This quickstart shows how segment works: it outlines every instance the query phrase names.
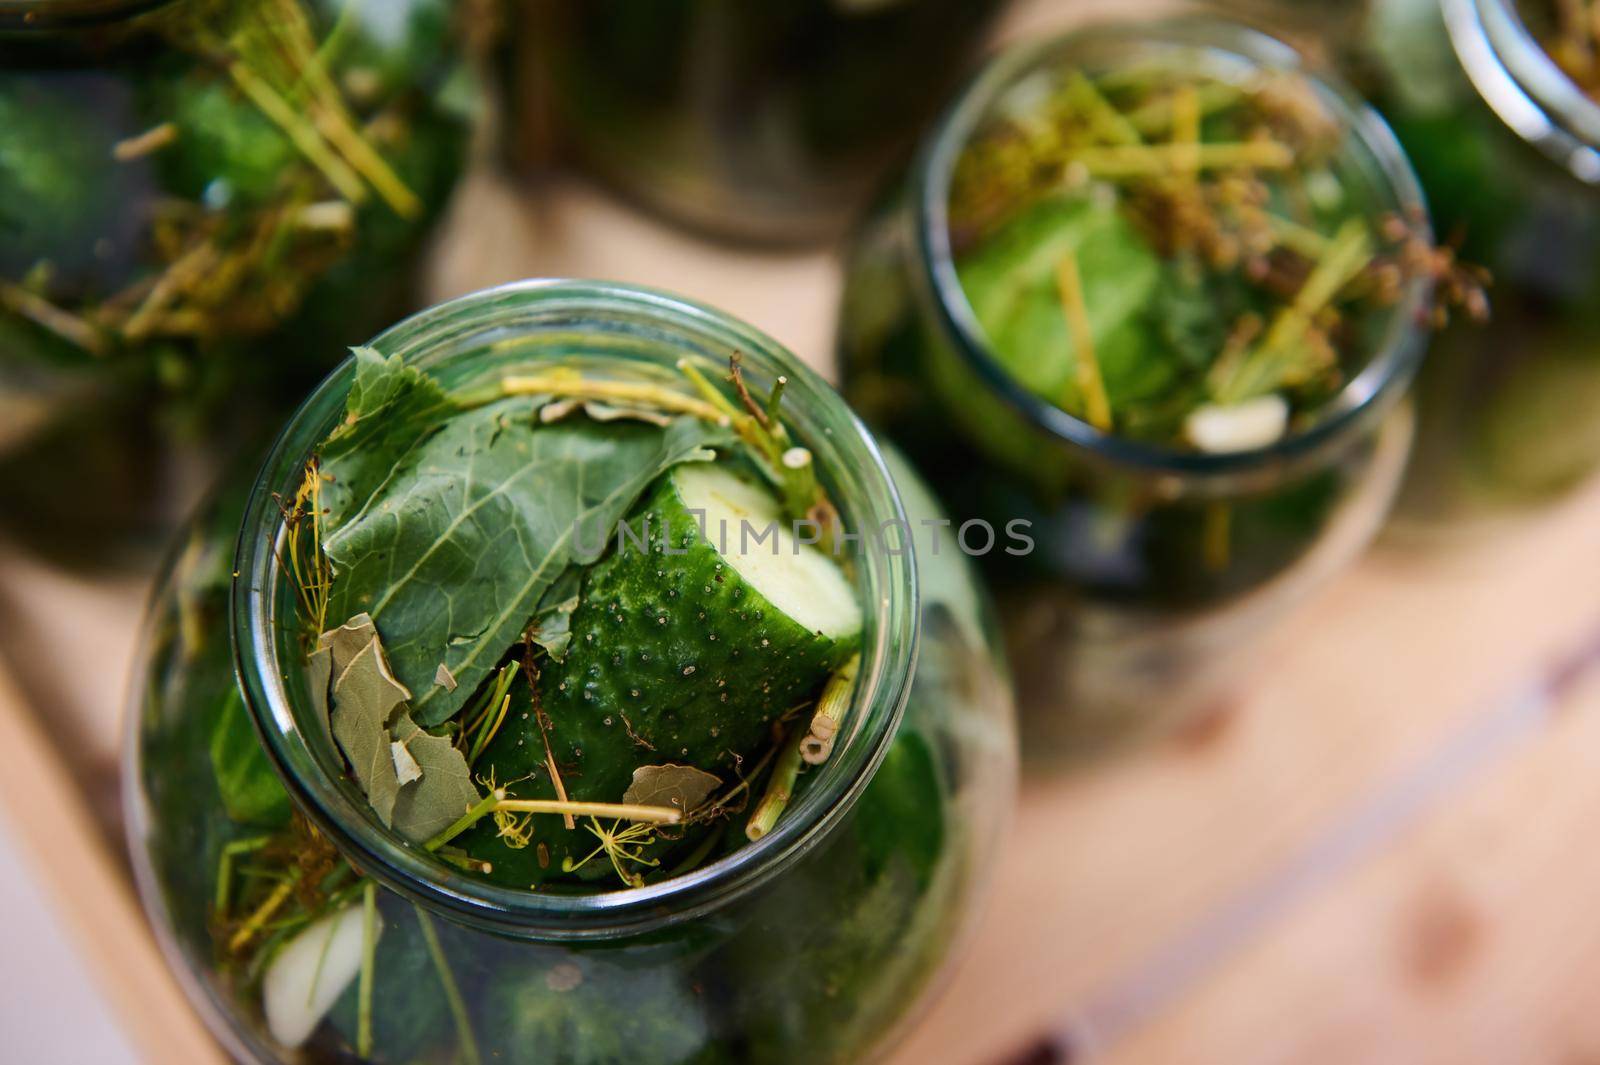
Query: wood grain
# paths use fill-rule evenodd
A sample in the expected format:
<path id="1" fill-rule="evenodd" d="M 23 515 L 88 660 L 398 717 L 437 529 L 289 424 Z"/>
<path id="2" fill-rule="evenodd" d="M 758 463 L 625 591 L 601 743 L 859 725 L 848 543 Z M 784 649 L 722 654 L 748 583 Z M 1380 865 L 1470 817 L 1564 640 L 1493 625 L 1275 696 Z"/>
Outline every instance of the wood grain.
<path id="1" fill-rule="evenodd" d="M 0 773 L 0 805 L 59 912 L 100 981 L 100 987 L 140 1052 L 151 1062 L 204 1065 L 225 1060 L 182 995 L 148 929 L 123 865 L 116 857 L 88 803 L 4 666 L 0 663 L 0 749 L 7 752 L 6 772 Z"/>

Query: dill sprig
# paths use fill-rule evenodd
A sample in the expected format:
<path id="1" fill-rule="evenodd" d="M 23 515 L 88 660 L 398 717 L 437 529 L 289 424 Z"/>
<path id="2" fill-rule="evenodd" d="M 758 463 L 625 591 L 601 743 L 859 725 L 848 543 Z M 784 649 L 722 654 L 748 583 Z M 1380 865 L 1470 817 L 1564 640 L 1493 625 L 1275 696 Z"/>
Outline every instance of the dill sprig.
<path id="1" fill-rule="evenodd" d="M 278 560 L 295 594 L 300 615 L 312 637 L 326 631 L 329 594 L 332 582 L 331 565 L 322 547 L 322 516 L 325 512 L 321 497 L 323 479 L 315 459 L 306 462 L 301 483 L 292 501 L 286 505 L 282 504 L 284 528 Z"/>

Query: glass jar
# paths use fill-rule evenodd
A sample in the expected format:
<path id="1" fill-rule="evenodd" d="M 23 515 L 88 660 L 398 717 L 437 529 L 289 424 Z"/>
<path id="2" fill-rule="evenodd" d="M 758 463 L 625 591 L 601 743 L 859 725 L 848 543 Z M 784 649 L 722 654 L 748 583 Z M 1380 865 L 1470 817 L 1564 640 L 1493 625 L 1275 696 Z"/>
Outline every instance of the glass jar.
<path id="1" fill-rule="evenodd" d="M 171 960 L 219 1037 L 241 1060 L 353 1060 L 359 992 L 350 986 L 300 1052 L 274 1045 L 264 1028 L 255 974 L 230 963 L 229 939 L 241 925 L 221 921 L 219 861 L 345 862 L 375 883 L 381 924 L 371 996 L 372 1060 L 571 1063 L 856 1062 L 886 1043 L 926 994 L 970 916 L 1015 785 L 1009 693 L 984 599 L 962 557 L 908 551 L 893 537 L 863 537 L 855 567 L 866 615 L 860 683 L 842 742 L 770 834 L 690 873 L 642 887 L 585 895 L 512 890 L 456 871 L 383 829 L 308 714 L 299 646 L 273 620 L 293 607 L 280 572 L 281 494 L 299 482 L 307 455 L 341 416 L 353 373 L 347 361 L 290 419 L 247 498 L 234 483 L 197 519 L 157 591 L 139 661 L 126 769 L 131 850 L 143 897 Z M 788 376 L 785 403 L 851 528 L 921 528 L 930 499 L 912 475 L 883 453 L 834 392 L 771 339 L 716 312 L 653 292 L 605 284 L 525 282 L 453 300 L 389 329 L 373 345 L 438 375 L 594 355 L 668 367 L 687 354 L 723 362 L 738 350 L 753 381 Z M 270 763 L 272 787 L 225 805 L 218 779 Z"/>
<path id="2" fill-rule="evenodd" d="M 1457 318 L 1434 341 L 1417 385 L 1418 438 L 1396 516 L 1400 534 L 1426 537 L 1487 531 L 1535 503 L 1555 498 L 1587 478 L 1600 458 L 1600 351 L 1594 339 L 1600 330 L 1600 106 L 1583 94 L 1554 64 L 1523 23 L 1510 0 L 1376 0 L 1368 5 L 1365 33 L 1353 60 L 1360 83 L 1387 118 L 1419 173 L 1439 234 L 1458 244 L 1461 259 L 1488 268 L 1491 317 L 1486 325 Z"/>
<path id="3" fill-rule="evenodd" d="M 86 547 L 103 552 L 108 529 L 162 527 L 164 452 L 170 441 L 238 432 L 255 421 L 263 432 L 330 366 L 332 355 L 410 310 L 423 245 L 464 164 L 475 91 L 458 53 L 448 0 L 398 0 L 380 5 L 308 0 L 0 0 L 0 348 L 0 483 L 15 506 L 5 508 L 7 523 L 56 546 L 75 529 L 92 529 Z M 64 494 L 63 479 L 88 484 L 91 490 Z"/>
<path id="4" fill-rule="evenodd" d="M 595 172 L 622 191 L 671 217 L 723 237 L 785 243 L 816 242 L 840 233 L 959 76 L 1001 0 L 771 0 L 761 3 L 729 3 L 724 0 L 661 0 L 646 5 L 620 0 L 593 0 L 583 4 L 535 4 L 512 36 L 532 52 L 519 66 L 540 80 L 515 89 L 529 119 L 540 113 L 536 100 L 544 92 L 562 134 Z"/>
<path id="5" fill-rule="evenodd" d="M 1312 425 L 1262 449 L 1216 454 L 1182 451 L 1105 434 L 1037 396 L 1009 375 L 986 345 L 953 264 L 946 208 L 952 169 L 971 131 L 1003 92 L 1045 65 L 1092 59 L 1098 69 L 1155 56 L 1193 56 L 1224 68 L 1299 70 L 1297 54 L 1269 38 L 1217 19 L 1088 29 L 1009 50 L 979 75 L 930 137 L 902 185 L 879 205 L 850 249 L 838 344 L 847 397 L 923 470 L 957 519 L 983 519 L 997 527 L 1022 520 L 1034 546 L 986 554 L 983 562 L 997 593 L 1017 682 L 1025 752 L 1047 765 L 1090 756 L 1214 704 L 1240 676 L 1241 659 L 1270 621 L 1356 557 L 1378 528 L 1404 465 L 1410 434 L 1410 413 L 1400 401 L 1421 353 L 1418 316 L 1428 285 L 1414 282 L 1386 318 L 1371 359 Z M 1414 179 L 1383 123 L 1342 90 L 1314 79 L 1316 93 L 1352 132 L 1338 169 L 1371 202 L 1409 214 L 1422 210 Z"/>

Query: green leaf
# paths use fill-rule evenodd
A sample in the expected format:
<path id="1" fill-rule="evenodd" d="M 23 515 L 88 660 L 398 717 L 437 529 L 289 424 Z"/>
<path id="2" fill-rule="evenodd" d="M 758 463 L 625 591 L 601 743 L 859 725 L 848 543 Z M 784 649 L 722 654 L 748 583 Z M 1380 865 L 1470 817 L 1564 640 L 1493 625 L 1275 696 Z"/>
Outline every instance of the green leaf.
<path id="1" fill-rule="evenodd" d="M 449 826 L 481 798 L 464 757 L 448 738 L 433 735 L 420 728 L 407 713 L 401 712 L 392 729 L 394 741 L 402 746 L 420 771 L 420 776 L 401 787 L 393 808 L 391 826 L 410 841 L 419 843 L 431 838 Z"/>
<path id="2" fill-rule="evenodd" d="M 290 804 L 288 795 L 272 766 L 248 717 L 246 709 L 236 686 L 230 685 L 226 700 L 213 732 L 209 749 L 213 769 L 224 806 L 230 819 L 242 823 L 275 827 L 288 821 Z"/>
<path id="3" fill-rule="evenodd" d="M 659 474 L 678 463 L 713 458 L 707 446 L 727 440 L 725 432 L 693 418 L 677 418 L 666 429 L 630 420 L 599 425 L 584 417 L 542 426 L 536 418 L 540 397 L 511 397 L 437 420 L 439 393 L 393 359 L 377 368 L 363 357 L 352 399 L 352 416 L 324 449 L 322 468 L 344 495 L 330 509 L 325 547 L 335 571 L 330 608 L 336 616 L 365 610 L 378 624 L 397 679 L 416 694 L 411 713 L 424 727 L 439 724 L 458 712 L 533 618 L 546 592 L 572 562 L 587 563 L 602 553 L 617 522 Z M 441 662 L 458 683 L 454 690 L 433 683 Z M 366 428 L 373 417 L 406 425 L 404 432 L 381 426 Z M 353 454 L 349 446 L 358 438 L 366 454 Z"/>
<path id="4" fill-rule="evenodd" d="M 1059 297 L 1056 268 L 1069 251 L 1077 255 L 1095 353 L 1114 411 L 1132 386 L 1144 387 L 1153 363 L 1158 371 L 1168 355 L 1151 342 L 1142 314 L 1163 279 L 1162 262 L 1114 203 L 1085 198 L 1044 200 L 1007 224 L 960 264 L 959 275 L 965 294 L 1000 361 L 1026 388 L 1072 411 L 1081 408 L 1075 380 L 1076 352 Z"/>
<path id="5" fill-rule="evenodd" d="M 406 365 L 398 355 L 386 359 L 371 348 L 352 348 L 356 363 L 355 376 L 347 401 L 345 419 L 319 449 L 320 470 L 327 481 L 322 493 L 328 527 L 336 528 L 349 522 L 363 506 L 372 501 L 399 459 L 422 444 L 454 406 L 435 379 Z"/>
<path id="6" fill-rule="evenodd" d="M 558 662 L 563 661 L 571 641 L 571 626 L 572 616 L 578 605 L 584 567 L 570 565 L 545 594 L 536 613 L 530 632 L 532 641 L 546 650 L 552 660 Z"/>
<path id="7" fill-rule="evenodd" d="M 691 812 L 705 802 L 723 784 L 719 777 L 692 766 L 670 764 L 642 766 L 633 771 L 632 782 L 621 799 L 626 803 L 675 807 L 684 813 Z"/>

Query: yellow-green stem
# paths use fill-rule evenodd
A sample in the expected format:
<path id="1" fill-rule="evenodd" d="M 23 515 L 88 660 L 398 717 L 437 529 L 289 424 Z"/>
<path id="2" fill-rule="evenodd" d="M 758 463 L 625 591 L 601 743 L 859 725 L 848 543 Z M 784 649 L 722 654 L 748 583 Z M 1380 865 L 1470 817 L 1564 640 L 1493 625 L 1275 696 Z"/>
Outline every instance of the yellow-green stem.
<path id="1" fill-rule="evenodd" d="M 776 759 L 764 795 L 746 824 L 746 836 L 752 842 L 760 840 L 773 829 L 790 801 L 802 763 L 800 746 L 809 729 L 805 723 L 800 723 L 792 729 Z"/>

